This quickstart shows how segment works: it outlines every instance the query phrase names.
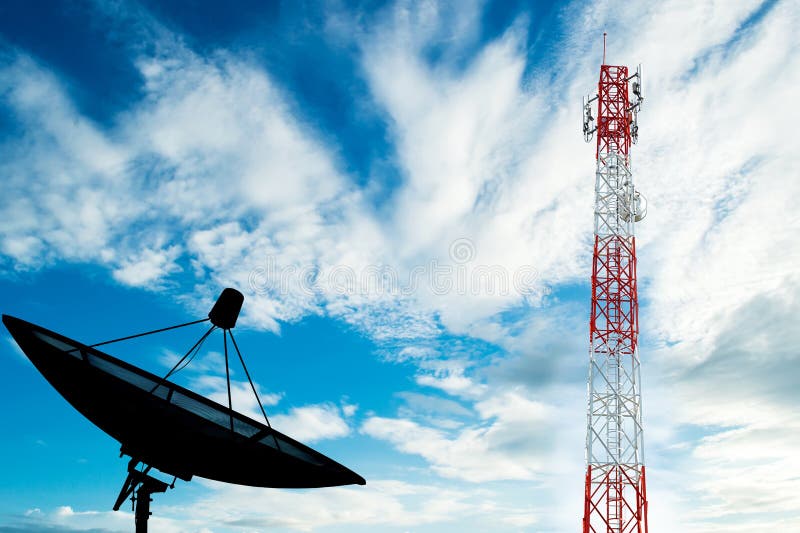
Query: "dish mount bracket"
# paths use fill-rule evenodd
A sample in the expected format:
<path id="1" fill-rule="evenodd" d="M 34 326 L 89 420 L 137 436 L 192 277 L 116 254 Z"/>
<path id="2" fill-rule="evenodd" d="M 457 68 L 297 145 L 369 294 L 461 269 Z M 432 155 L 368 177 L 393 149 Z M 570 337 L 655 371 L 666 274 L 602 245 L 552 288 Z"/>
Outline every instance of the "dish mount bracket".
<path id="1" fill-rule="evenodd" d="M 129 461 L 128 468 L 128 474 L 112 510 L 117 511 L 126 499 L 131 499 L 135 517 L 135 533 L 148 533 L 148 521 L 151 514 L 150 509 L 151 498 L 152 494 L 165 492 L 169 488 L 174 488 L 174 483 L 169 485 L 163 481 L 149 475 L 150 466 L 144 466 L 142 470 L 137 470 L 139 460 L 134 458 Z"/>

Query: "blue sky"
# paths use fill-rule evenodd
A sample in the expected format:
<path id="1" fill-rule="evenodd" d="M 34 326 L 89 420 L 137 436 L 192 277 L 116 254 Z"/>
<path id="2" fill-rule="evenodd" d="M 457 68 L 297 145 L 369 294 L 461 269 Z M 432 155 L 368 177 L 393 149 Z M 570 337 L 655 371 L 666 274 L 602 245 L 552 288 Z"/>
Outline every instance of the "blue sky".
<path id="1" fill-rule="evenodd" d="M 649 216 L 637 227 L 641 307 L 641 349 L 650 524 L 653 531 L 754 532 L 800 528 L 797 395 L 800 221 L 794 213 L 800 190 L 794 95 L 800 82 L 797 4 L 791 1 L 693 2 L 395 2 L 238 2 L 232 6 L 206 2 L 55 2 L 47 9 L 19 1 L 0 4 L 0 310 L 90 343 L 204 316 L 222 287 L 237 286 L 247 297 L 236 335 L 274 425 L 363 474 L 368 485 L 300 492 L 239 488 L 197 479 L 155 499 L 153 527 L 160 531 L 575 531 L 582 512 L 594 149 L 581 140 L 579 101 L 596 86 L 604 30 L 609 34 L 608 63 L 643 65 L 645 101 L 632 165 L 637 187 L 649 198 Z M 130 531 L 131 513 L 109 511 L 126 469 L 115 442 L 82 418 L 52 389 L 4 334 L 0 340 L 1 422 L 0 531 Z M 191 328 L 110 347 L 108 352 L 162 374 L 200 333 Z M 215 399 L 225 394 L 218 338 L 176 380 Z M 234 368 L 235 407 L 256 413 L 242 372 Z"/>

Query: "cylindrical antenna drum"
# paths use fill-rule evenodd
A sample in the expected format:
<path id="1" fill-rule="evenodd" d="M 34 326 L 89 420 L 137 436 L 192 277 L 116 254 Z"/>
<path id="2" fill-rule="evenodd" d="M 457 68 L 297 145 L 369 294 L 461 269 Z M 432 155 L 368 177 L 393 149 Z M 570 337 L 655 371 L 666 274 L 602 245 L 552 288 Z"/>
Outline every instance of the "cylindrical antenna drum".
<path id="1" fill-rule="evenodd" d="M 237 290 L 232 288 L 225 288 L 220 295 L 208 315 L 209 318 L 214 325 L 222 329 L 230 329 L 234 328 L 244 300 L 243 294 Z"/>

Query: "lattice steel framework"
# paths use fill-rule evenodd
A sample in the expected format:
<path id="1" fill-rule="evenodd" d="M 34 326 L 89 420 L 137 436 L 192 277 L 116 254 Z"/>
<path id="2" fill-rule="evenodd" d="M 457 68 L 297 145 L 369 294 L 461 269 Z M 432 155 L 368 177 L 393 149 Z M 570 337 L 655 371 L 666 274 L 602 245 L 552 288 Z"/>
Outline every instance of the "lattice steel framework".
<path id="1" fill-rule="evenodd" d="M 640 363 L 637 349 L 638 331 L 638 307 L 634 226 L 645 215 L 644 200 L 634 187 L 630 166 L 630 146 L 636 140 L 637 128 L 636 117 L 642 101 L 640 68 L 629 77 L 627 67 L 602 64 L 597 95 L 584 101 L 584 134 L 587 141 L 597 132 L 593 267 L 590 327 L 590 353 L 586 449 L 585 499 L 583 525 L 583 533 L 647 533 L 647 507 L 641 410 Z M 592 103 L 597 100 L 597 125 L 593 128 Z M 632 104 L 629 98 L 629 85 L 636 99 Z"/>

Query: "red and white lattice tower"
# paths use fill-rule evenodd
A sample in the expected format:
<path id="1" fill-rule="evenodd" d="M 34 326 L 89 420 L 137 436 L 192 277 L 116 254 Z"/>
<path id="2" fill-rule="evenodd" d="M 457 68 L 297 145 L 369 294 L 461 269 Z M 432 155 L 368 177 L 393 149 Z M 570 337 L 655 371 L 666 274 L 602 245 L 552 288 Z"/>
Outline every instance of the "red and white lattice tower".
<path id="1" fill-rule="evenodd" d="M 638 305 L 634 224 L 644 217 L 646 210 L 645 200 L 634 187 L 631 170 L 630 147 L 637 139 L 637 114 L 641 106 L 641 69 L 630 75 L 626 66 L 605 65 L 605 51 L 597 94 L 584 100 L 584 135 L 587 142 L 597 133 L 595 198 L 594 209 L 594 244 L 590 325 L 590 353 L 586 453 L 585 499 L 583 525 L 583 533 L 647 533 L 647 517 L 640 381 L 640 363 L 637 349 L 638 331 Z M 591 114 L 596 100 L 596 126 Z"/>

